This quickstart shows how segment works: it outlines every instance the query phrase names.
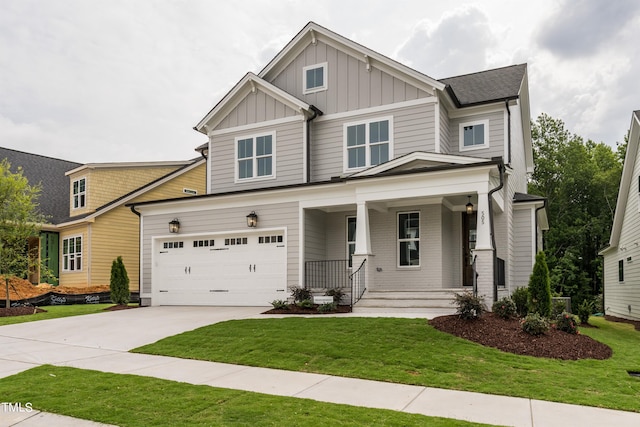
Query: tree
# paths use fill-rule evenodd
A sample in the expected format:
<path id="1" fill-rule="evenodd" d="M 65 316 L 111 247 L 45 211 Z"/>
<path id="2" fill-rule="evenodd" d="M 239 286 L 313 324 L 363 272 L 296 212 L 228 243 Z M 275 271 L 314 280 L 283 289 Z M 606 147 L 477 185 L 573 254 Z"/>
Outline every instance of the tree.
<path id="1" fill-rule="evenodd" d="M 11 172 L 11 164 L 5 159 L 0 162 L 0 273 L 5 277 L 6 295 L 6 307 L 10 307 L 9 288 L 9 276 L 26 277 L 30 268 L 36 267 L 38 262 L 37 257 L 31 256 L 27 250 L 27 242 L 30 237 L 37 237 L 39 233 L 39 228 L 45 217 L 37 212 L 37 199 L 42 188 L 38 185 L 31 186 L 19 167 L 15 173 Z"/>
<path id="2" fill-rule="evenodd" d="M 529 291 L 529 300 L 530 312 L 540 314 L 542 317 L 549 318 L 551 314 L 551 296 L 549 272 L 544 252 L 540 251 L 536 256 L 535 262 L 532 273 L 530 277 L 528 289 Z"/>
<path id="3" fill-rule="evenodd" d="M 121 256 L 118 256 L 116 260 L 113 261 L 111 269 L 110 288 L 111 299 L 114 304 L 121 305 L 126 305 L 129 301 L 130 296 L 128 275 Z"/>

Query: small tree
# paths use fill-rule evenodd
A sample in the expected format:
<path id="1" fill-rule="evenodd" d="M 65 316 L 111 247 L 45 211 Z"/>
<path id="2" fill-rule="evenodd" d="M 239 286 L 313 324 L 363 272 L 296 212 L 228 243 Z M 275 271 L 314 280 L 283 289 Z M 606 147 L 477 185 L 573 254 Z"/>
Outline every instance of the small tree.
<path id="1" fill-rule="evenodd" d="M 541 317 L 549 318 L 551 314 L 551 297 L 549 271 L 547 266 L 545 254 L 541 251 L 536 256 L 536 258 L 532 273 L 530 277 L 528 289 L 529 289 L 529 304 L 531 313 L 538 313 Z"/>
<path id="2" fill-rule="evenodd" d="M 116 260 L 113 261 L 111 269 L 110 288 L 111 299 L 114 304 L 121 305 L 126 305 L 129 301 L 130 296 L 128 275 L 121 256 L 118 256 Z"/>

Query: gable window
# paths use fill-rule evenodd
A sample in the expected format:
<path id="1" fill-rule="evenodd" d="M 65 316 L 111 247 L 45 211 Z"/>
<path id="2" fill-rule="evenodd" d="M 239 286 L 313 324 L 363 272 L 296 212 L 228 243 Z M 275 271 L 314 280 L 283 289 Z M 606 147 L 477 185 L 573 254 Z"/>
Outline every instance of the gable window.
<path id="1" fill-rule="evenodd" d="M 389 161 L 392 156 L 393 151 L 392 136 L 392 118 L 385 118 L 356 123 L 349 123 L 344 125 L 344 135 L 346 151 L 345 156 L 345 170 L 355 169 L 373 166 Z"/>
<path id="2" fill-rule="evenodd" d="M 489 138 L 488 134 L 489 128 L 489 124 L 488 120 L 483 120 L 479 121 L 463 123 L 459 124 L 460 144 L 460 151 L 471 150 L 489 147 Z"/>
<path id="3" fill-rule="evenodd" d="M 618 278 L 619 282 L 624 282 L 624 260 L 619 260 L 618 265 Z"/>
<path id="4" fill-rule="evenodd" d="M 86 206 L 86 178 L 82 178 L 77 180 L 73 181 L 73 208 L 75 209 L 82 208 Z"/>
<path id="5" fill-rule="evenodd" d="M 306 94 L 326 90 L 327 88 L 327 63 L 323 63 L 304 67 L 303 70 L 303 93 Z"/>
<path id="6" fill-rule="evenodd" d="M 271 178 L 275 176 L 275 132 L 261 135 L 256 135 L 240 138 L 236 138 L 236 181 Z"/>
<path id="7" fill-rule="evenodd" d="M 420 266 L 420 256 L 419 252 L 420 240 L 420 216 L 419 212 L 411 212 L 407 213 L 398 213 L 398 267 L 415 266 Z"/>
<path id="8" fill-rule="evenodd" d="M 75 236 L 63 240 L 63 271 L 82 271 L 82 236 Z"/>
<path id="9" fill-rule="evenodd" d="M 352 268 L 352 257 L 355 252 L 356 242 L 356 217 L 347 217 L 347 244 L 348 266 Z"/>

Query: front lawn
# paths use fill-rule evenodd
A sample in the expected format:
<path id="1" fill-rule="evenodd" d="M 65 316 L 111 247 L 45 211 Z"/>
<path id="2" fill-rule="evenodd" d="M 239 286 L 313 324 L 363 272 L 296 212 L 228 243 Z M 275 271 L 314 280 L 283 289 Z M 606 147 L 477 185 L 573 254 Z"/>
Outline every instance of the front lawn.
<path id="1" fill-rule="evenodd" d="M 581 328 L 582 332 L 613 348 L 613 358 L 606 360 L 591 360 L 565 361 L 515 355 L 479 345 L 435 330 L 423 319 L 321 317 L 315 318 L 253 319 L 223 322 L 194 330 L 133 350 L 137 352 L 289 370 L 320 373 L 392 382 L 506 395 L 640 412 L 640 379 L 628 376 L 627 370 L 640 371 L 640 333 L 627 324 L 609 322 L 600 318 L 590 319 L 598 328 Z"/>
<path id="2" fill-rule="evenodd" d="M 470 427 L 482 425 L 456 420 L 430 417 L 387 410 L 372 409 L 319 402 L 312 400 L 277 396 L 182 383 L 153 378 L 130 375 L 122 375 L 70 368 L 45 365 L 0 380 L 0 395 L 5 402 L 32 404 L 34 409 L 121 426 L 209 426 L 213 425 L 256 426 L 400 426 Z"/>
<path id="3" fill-rule="evenodd" d="M 6 317 L 0 317 L 0 326 L 26 322 L 49 319 L 81 315 L 104 312 L 104 309 L 114 305 L 112 304 L 76 304 L 74 305 L 63 305 L 49 306 L 39 307 L 47 311 L 45 312 L 27 315 Z"/>

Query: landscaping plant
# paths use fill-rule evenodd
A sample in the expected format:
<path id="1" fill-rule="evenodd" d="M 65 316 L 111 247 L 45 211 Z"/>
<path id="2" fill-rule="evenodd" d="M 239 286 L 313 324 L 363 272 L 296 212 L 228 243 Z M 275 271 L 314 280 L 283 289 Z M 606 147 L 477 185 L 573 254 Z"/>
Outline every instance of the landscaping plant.
<path id="1" fill-rule="evenodd" d="M 537 313 L 541 316 L 547 318 L 551 317 L 551 296 L 549 272 L 544 252 L 540 251 L 536 256 L 536 260 L 533 269 L 529 282 L 529 311 L 532 313 Z"/>
<path id="2" fill-rule="evenodd" d="M 457 313 L 461 318 L 470 320 L 480 317 L 486 310 L 483 297 L 474 296 L 471 292 L 465 292 L 461 294 L 455 294 L 455 299 L 454 303 L 457 307 Z"/>
<path id="3" fill-rule="evenodd" d="M 516 304 L 508 297 L 504 297 L 494 303 L 492 307 L 492 311 L 498 316 L 504 319 L 508 319 L 514 317 L 516 317 L 517 313 Z"/>
<path id="4" fill-rule="evenodd" d="M 287 301 L 281 300 L 275 300 L 271 302 L 271 303 L 274 309 L 283 309 L 287 310 L 289 309 L 289 305 Z"/>
<path id="5" fill-rule="evenodd" d="M 517 314 L 520 317 L 525 317 L 528 313 L 528 304 L 529 292 L 527 287 L 518 287 L 512 292 L 511 298 L 515 305 Z"/>
<path id="6" fill-rule="evenodd" d="M 556 317 L 555 325 L 556 329 L 567 333 L 574 334 L 578 334 L 577 317 L 567 312 L 563 312 Z"/>
<path id="7" fill-rule="evenodd" d="M 121 305 L 126 305 L 129 301 L 130 296 L 128 275 L 121 256 L 118 256 L 116 260 L 113 261 L 111 269 L 110 290 L 111 299 L 114 304 Z"/>
<path id="8" fill-rule="evenodd" d="M 537 313 L 529 313 L 521 322 L 521 326 L 523 330 L 529 334 L 534 336 L 541 335 L 549 331 L 550 325 L 548 320 L 544 317 Z"/>
<path id="9" fill-rule="evenodd" d="M 577 315 L 579 319 L 582 324 L 588 324 L 590 315 L 593 313 L 593 309 L 594 305 L 592 301 L 585 299 L 578 307 L 577 311 Z"/>
<path id="10" fill-rule="evenodd" d="M 326 292 L 324 296 L 332 296 L 333 300 L 336 305 L 340 304 L 341 301 L 345 294 L 344 290 L 339 288 L 334 288 L 336 289 L 331 289 Z"/>
<path id="11" fill-rule="evenodd" d="M 307 289 L 301 288 L 296 286 L 292 286 L 290 289 L 294 302 L 298 303 L 303 301 L 306 300 L 311 300 L 312 296 L 311 291 Z"/>
<path id="12" fill-rule="evenodd" d="M 330 313 L 335 311 L 337 307 L 337 303 L 326 303 L 318 306 L 317 310 L 321 313 Z"/>

